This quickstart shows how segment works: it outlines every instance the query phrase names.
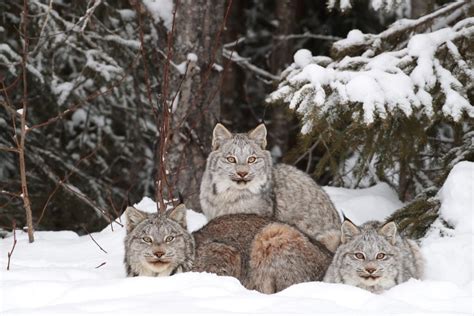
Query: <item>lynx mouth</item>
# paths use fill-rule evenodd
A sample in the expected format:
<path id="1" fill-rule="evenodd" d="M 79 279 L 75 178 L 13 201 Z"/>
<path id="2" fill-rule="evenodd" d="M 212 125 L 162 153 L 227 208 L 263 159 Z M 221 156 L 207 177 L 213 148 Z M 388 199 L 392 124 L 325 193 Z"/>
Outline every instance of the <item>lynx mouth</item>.
<path id="1" fill-rule="evenodd" d="M 171 265 L 171 261 L 157 260 L 147 260 L 148 269 L 149 269 L 154 272 L 159 273 L 163 273 L 161 272 L 168 270 Z"/>
<path id="2" fill-rule="evenodd" d="M 251 179 L 232 179 L 232 181 L 237 183 L 239 185 L 244 185 L 251 181 Z"/>
<path id="3" fill-rule="evenodd" d="M 372 280 L 374 281 L 380 278 L 380 276 L 370 275 L 365 275 L 363 276 L 359 276 L 362 278 L 366 280 Z"/>
<path id="4" fill-rule="evenodd" d="M 171 263 L 171 261 L 159 259 L 148 259 L 147 262 L 148 263 L 152 265 L 160 266 L 162 265 L 166 265 L 170 263 Z"/>

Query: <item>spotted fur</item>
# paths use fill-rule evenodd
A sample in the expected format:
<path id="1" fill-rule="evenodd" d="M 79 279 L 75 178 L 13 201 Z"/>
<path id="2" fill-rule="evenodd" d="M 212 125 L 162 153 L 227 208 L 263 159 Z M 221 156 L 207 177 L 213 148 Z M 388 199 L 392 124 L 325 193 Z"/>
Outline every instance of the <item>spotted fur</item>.
<path id="1" fill-rule="evenodd" d="M 201 182 L 200 199 L 202 211 L 210 219 L 226 214 L 251 213 L 266 216 L 272 216 L 278 220 L 295 226 L 303 232 L 314 238 L 323 231 L 340 228 L 340 219 L 334 206 L 326 193 L 305 173 L 290 165 L 280 164 L 273 166 L 270 152 L 265 150 L 266 142 L 266 127 L 262 124 L 248 133 L 232 134 L 222 124 L 217 124 L 213 133 L 213 150 L 208 156 L 206 168 Z"/>
<path id="2" fill-rule="evenodd" d="M 411 278 L 421 278 L 423 271 L 423 260 L 420 249 L 414 241 L 402 238 L 397 232 L 396 225 L 392 222 L 383 225 L 376 221 L 370 221 L 359 227 L 346 220 L 342 225 L 340 237 L 341 244 L 335 253 L 333 260 L 324 277 L 324 282 L 349 284 L 377 293 L 384 291 Z"/>
<path id="3" fill-rule="evenodd" d="M 232 214 L 220 216 L 212 220 L 198 231 L 191 234 L 187 232 L 183 221 L 177 221 L 177 214 L 184 211 L 179 209 L 171 216 L 156 214 L 150 215 L 130 208 L 127 212 L 127 223 L 132 223 L 132 228 L 127 230 L 125 258 L 125 265 L 128 276 L 165 276 L 175 272 L 195 271 L 215 273 L 219 275 L 236 277 L 245 287 L 265 293 L 275 293 L 293 284 L 304 282 L 321 280 L 331 261 L 332 255 L 326 248 L 319 243 L 310 239 L 294 227 L 254 214 Z M 169 268 L 159 271 L 151 270 L 145 259 L 152 250 L 141 242 L 142 236 L 152 236 L 157 240 L 164 240 L 175 231 L 182 237 L 173 239 L 176 243 L 162 251 L 166 253 L 170 252 Z"/>

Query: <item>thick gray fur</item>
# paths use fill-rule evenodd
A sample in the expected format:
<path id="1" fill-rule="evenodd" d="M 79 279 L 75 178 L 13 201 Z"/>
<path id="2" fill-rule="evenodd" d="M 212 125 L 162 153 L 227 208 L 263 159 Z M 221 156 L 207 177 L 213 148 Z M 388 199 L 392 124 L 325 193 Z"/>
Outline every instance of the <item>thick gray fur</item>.
<path id="1" fill-rule="evenodd" d="M 182 208 L 177 210 L 174 217 L 156 214 L 150 215 L 131 208 L 127 212 L 127 224 L 130 217 L 142 213 L 142 221 L 127 231 L 125 243 L 125 265 L 128 276 L 167 276 L 173 272 L 196 271 L 200 272 L 204 271 L 237 278 L 245 287 L 265 293 L 277 292 L 293 284 L 310 281 L 317 281 L 322 279 L 332 259 L 332 254 L 319 242 L 312 241 L 294 227 L 253 214 L 234 214 L 221 216 L 212 220 L 200 230 L 192 234 L 186 231 L 184 221 L 176 222 L 176 213 L 184 212 Z M 161 240 L 170 235 L 181 235 L 161 249 L 167 254 L 162 256 L 170 259 L 169 267 L 159 272 L 151 270 L 146 259 L 152 251 L 141 241 L 144 236 L 152 237 L 156 240 Z M 161 246 L 158 242 L 155 247 Z"/>
<path id="2" fill-rule="evenodd" d="M 293 225 L 310 236 L 315 237 L 323 231 L 340 228 L 340 217 L 326 192 L 314 182 L 309 175 L 290 165 L 280 164 L 273 166 L 270 152 L 265 150 L 266 142 L 266 129 L 263 123 L 248 133 L 232 134 L 222 124 L 217 124 L 213 133 L 213 150 L 208 156 L 206 168 L 201 182 L 200 197 L 201 207 L 204 214 L 210 219 L 226 214 L 251 213 L 266 216 L 273 216 L 278 220 Z M 250 157 L 256 157 L 255 162 L 249 162 Z M 233 158 L 236 162 L 228 161 L 229 157 Z M 242 177 L 239 173 L 247 175 Z"/>
<path id="3" fill-rule="evenodd" d="M 412 240 L 405 239 L 400 236 L 394 223 L 390 222 L 384 225 L 376 221 L 370 221 L 358 227 L 346 220 L 342 225 L 340 236 L 340 245 L 335 253 L 333 260 L 324 277 L 324 282 L 337 283 L 342 283 L 357 286 L 375 293 L 380 293 L 411 278 L 421 279 L 423 272 L 423 259 L 418 245 Z M 385 254 L 384 258 L 378 260 L 376 255 L 381 253 Z M 356 253 L 364 254 L 364 259 L 356 258 Z"/>
<path id="4" fill-rule="evenodd" d="M 124 241 L 125 247 L 125 255 L 124 260 L 127 276 L 167 276 L 173 273 L 188 270 L 191 268 L 194 257 L 194 239 L 190 237 L 185 225 L 185 218 L 182 211 L 178 208 L 167 214 L 156 213 L 152 214 L 140 211 L 132 207 L 128 207 L 125 212 L 127 234 Z M 166 238 L 172 236 L 173 240 L 167 243 Z M 144 238 L 151 238 L 151 242 L 145 241 Z"/>

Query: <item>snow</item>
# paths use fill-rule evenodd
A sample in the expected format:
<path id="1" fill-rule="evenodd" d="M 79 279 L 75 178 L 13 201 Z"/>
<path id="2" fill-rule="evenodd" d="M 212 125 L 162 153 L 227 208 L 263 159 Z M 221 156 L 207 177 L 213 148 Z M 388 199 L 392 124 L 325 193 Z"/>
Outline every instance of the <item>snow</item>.
<path id="1" fill-rule="evenodd" d="M 87 113 L 85 109 L 79 108 L 72 114 L 71 119 L 73 126 L 84 126 L 85 123 L 87 119 Z"/>
<path id="2" fill-rule="evenodd" d="M 173 0 L 142 0 L 145 6 L 152 16 L 156 23 L 163 22 L 164 26 L 169 30 L 171 30 L 173 17 L 172 10 L 173 12 Z"/>
<path id="3" fill-rule="evenodd" d="M 57 100 L 58 105 L 63 105 L 73 90 L 74 88 L 74 83 L 72 82 L 68 82 L 58 83 L 57 80 L 53 80 L 51 87 L 52 92 L 58 97 Z"/>
<path id="4" fill-rule="evenodd" d="M 187 60 L 191 62 L 195 62 L 194 63 L 198 61 L 198 56 L 194 53 L 188 53 L 187 56 Z"/>
<path id="5" fill-rule="evenodd" d="M 120 315 L 219 314 L 248 315 L 296 314 L 311 315 L 319 314 L 360 315 L 410 314 L 423 315 L 472 315 L 472 239 L 472 192 L 474 162 L 461 162 L 454 167 L 440 193 L 442 203 L 441 216 L 454 225 L 453 229 L 441 228 L 439 221 L 422 241 L 422 250 L 426 258 L 426 268 L 424 280 L 410 280 L 379 295 L 348 285 L 313 282 L 297 284 L 277 294 L 267 295 L 245 289 L 235 278 L 221 277 L 206 273 L 185 273 L 163 278 L 138 277 L 126 279 L 123 264 L 123 240 L 126 229 L 114 225 L 91 235 L 107 253 L 99 249 L 88 235 L 81 236 L 69 231 L 52 232 L 40 231 L 35 233 L 36 241 L 29 245 L 27 233 L 17 230 L 18 242 L 12 256 L 10 271 L 3 270 L 0 274 L 0 315 L 82 315 L 92 313 L 99 315 Z M 381 183 L 371 188 L 354 190 L 329 187 L 324 187 L 335 203 L 336 207 L 357 223 L 370 219 L 382 219 L 402 205 L 388 185 Z M 0 268 L 5 269 L 7 262 L 7 252 L 11 250 L 13 240 L 12 236 L 0 240 Z M 187 214 L 188 225 L 191 230 L 197 229 L 206 222 L 203 215 L 189 210 Z M 156 210 L 156 203 L 147 197 L 134 207 L 151 212 Z M 441 230 L 445 237 L 439 236 Z"/>
<path id="6" fill-rule="evenodd" d="M 339 41 L 340 45 L 342 43 L 344 43 L 344 45 L 361 45 L 365 43 L 366 39 L 366 38 L 363 33 L 359 30 L 358 29 L 354 29 L 350 31 L 349 31 L 347 35 L 346 39 Z"/>
<path id="7" fill-rule="evenodd" d="M 443 219 L 455 227 L 455 231 L 461 233 L 471 233 L 474 226 L 473 220 L 474 206 L 474 163 L 465 161 L 463 161 L 454 166 L 449 175 L 444 185 L 441 189 L 439 194 L 442 205 L 440 209 L 440 213 Z"/>
<path id="8" fill-rule="evenodd" d="M 390 13 L 394 11 L 405 3 L 406 5 L 406 0 L 369 0 L 369 4 L 372 9 L 376 11 L 384 11 Z M 352 2 L 356 3 L 356 0 L 338 0 L 340 1 L 332 0 L 327 0 L 327 6 L 330 11 L 336 8 L 343 12 L 348 11 L 352 9 Z"/>
<path id="9" fill-rule="evenodd" d="M 312 52 L 307 49 L 299 49 L 294 55 L 294 61 L 297 66 L 301 68 L 303 68 L 310 63 L 311 63 L 312 59 Z"/>
<path id="10" fill-rule="evenodd" d="M 116 11 L 120 14 L 120 15 L 123 20 L 126 21 L 131 21 L 135 19 L 136 17 L 136 12 L 130 9 L 120 9 Z"/>
<path id="11" fill-rule="evenodd" d="M 449 229 L 441 225 L 439 218 L 432 226 L 430 231 L 422 242 L 422 249 L 425 256 L 433 260 L 428 261 L 425 276 L 432 279 L 454 282 L 459 285 L 467 285 L 472 282 L 473 272 L 473 226 L 474 200 L 473 196 L 474 188 L 474 162 L 462 161 L 454 166 L 439 193 L 438 192 L 441 203 L 440 212 L 442 219 L 452 225 L 454 229 Z M 439 236 L 444 234 L 444 238 Z"/>
<path id="12" fill-rule="evenodd" d="M 403 203 L 399 201 L 396 192 L 385 183 L 381 182 L 376 185 L 369 188 L 355 190 L 353 189 L 338 188 L 334 187 L 324 187 L 324 189 L 330 196 L 342 219 L 344 215 L 357 225 L 359 225 L 369 220 L 377 220 L 382 221 L 390 215 L 396 210 L 403 207 Z"/>

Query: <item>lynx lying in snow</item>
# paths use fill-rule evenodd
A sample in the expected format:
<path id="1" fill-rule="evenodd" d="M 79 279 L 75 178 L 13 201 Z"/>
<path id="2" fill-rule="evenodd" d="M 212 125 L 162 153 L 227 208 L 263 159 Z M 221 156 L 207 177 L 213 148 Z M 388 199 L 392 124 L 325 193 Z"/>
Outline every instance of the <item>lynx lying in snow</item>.
<path id="1" fill-rule="evenodd" d="M 341 244 L 335 253 L 333 261 L 324 278 L 325 282 L 350 284 L 377 293 L 384 291 L 411 278 L 421 278 L 423 271 L 423 261 L 420 249 L 414 241 L 402 238 L 397 232 L 396 223 L 390 222 L 382 226 L 381 222 L 371 221 L 358 227 L 346 220 L 342 225 L 339 237 Z"/>
<path id="2" fill-rule="evenodd" d="M 310 281 L 321 280 L 331 261 L 332 255 L 323 245 L 316 241 L 311 242 L 306 236 L 293 227 L 253 214 L 236 214 L 221 216 L 211 221 L 200 230 L 191 234 L 186 230 L 185 209 L 182 204 L 168 214 L 147 214 L 131 207 L 126 209 L 127 235 L 125 239 L 125 265 L 128 276 L 166 276 L 185 271 L 204 271 L 237 278 L 245 287 L 265 293 L 272 293 L 280 291 L 293 284 Z"/>
<path id="3" fill-rule="evenodd" d="M 210 219 L 226 214 L 247 213 L 253 213 L 264 216 L 273 216 L 278 220 L 293 225 L 310 236 L 315 237 L 321 232 L 333 229 L 338 230 L 340 226 L 340 218 L 328 195 L 305 173 L 290 165 L 280 164 L 273 166 L 269 150 L 265 150 L 266 144 L 266 129 L 263 123 L 248 133 L 238 134 L 232 134 L 222 124 L 217 124 L 213 133 L 213 150 L 209 155 L 201 183 L 200 196 L 201 207 L 204 214 Z"/>

